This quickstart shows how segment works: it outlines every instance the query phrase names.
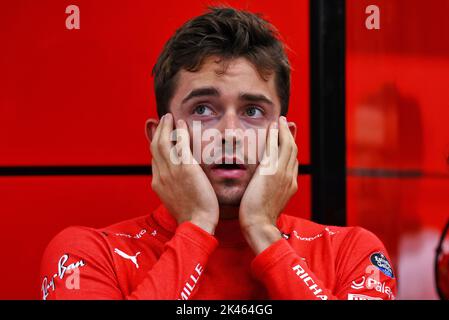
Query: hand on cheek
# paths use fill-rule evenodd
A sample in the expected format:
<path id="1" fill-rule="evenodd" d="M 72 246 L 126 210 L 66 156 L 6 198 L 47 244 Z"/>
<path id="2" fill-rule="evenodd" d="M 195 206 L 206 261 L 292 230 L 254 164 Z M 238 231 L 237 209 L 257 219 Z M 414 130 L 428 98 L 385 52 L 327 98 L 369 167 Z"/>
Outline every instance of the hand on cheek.
<path id="1" fill-rule="evenodd" d="M 152 187 L 168 210 L 172 214 L 179 224 L 188 220 L 213 235 L 218 222 L 219 214 L 219 209 L 217 197 L 206 175 L 197 162 L 193 160 L 193 156 L 190 147 L 190 137 L 187 125 L 184 120 L 178 120 L 177 125 L 177 139 L 174 145 L 170 137 L 174 129 L 173 116 L 169 113 L 162 117 L 152 138 L 151 144 L 153 176 L 152 181 Z"/>
<path id="2" fill-rule="evenodd" d="M 280 117 L 279 123 L 274 123 L 270 125 L 266 146 L 262 161 L 258 167 L 247 188 L 241 202 L 239 213 L 239 218 L 242 231 L 249 244 L 255 253 L 258 254 L 274 242 L 281 239 L 281 235 L 276 226 L 276 222 L 280 213 L 298 188 L 297 183 L 298 167 L 297 154 L 298 150 L 296 144 L 285 117 Z M 276 127 L 278 127 L 279 141 L 278 146 L 278 137 Z M 266 168 L 267 164 L 270 168 Z"/>

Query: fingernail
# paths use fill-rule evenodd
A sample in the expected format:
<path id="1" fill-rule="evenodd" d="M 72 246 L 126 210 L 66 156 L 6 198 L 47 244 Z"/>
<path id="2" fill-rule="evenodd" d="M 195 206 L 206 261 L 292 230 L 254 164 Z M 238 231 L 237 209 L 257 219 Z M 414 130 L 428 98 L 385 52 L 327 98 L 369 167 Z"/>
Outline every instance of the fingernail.
<path id="1" fill-rule="evenodd" d="M 275 122 L 274 121 L 273 126 L 274 129 L 278 129 L 278 124 L 279 123 Z"/>
<path id="2" fill-rule="evenodd" d="M 282 122 L 287 123 L 287 120 L 285 116 L 281 116 L 281 121 L 284 121 Z"/>
<path id="3" fill-rule="evenodd" d="M 178 119 L 180 120 L 177 120 L 177 126 L 182 126 L 182 120 Z"/>

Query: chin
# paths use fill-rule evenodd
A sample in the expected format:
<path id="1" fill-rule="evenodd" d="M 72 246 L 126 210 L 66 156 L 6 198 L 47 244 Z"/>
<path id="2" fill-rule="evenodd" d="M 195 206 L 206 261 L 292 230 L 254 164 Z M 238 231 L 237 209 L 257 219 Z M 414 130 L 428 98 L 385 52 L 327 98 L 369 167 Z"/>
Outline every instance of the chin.
<path id="1" fill-rule="evenodd" d="M 220 187 L 219 190 L 215 190 L 216 192 L 217 198 L 219 205 L 224 206 L 239 206 L 245 190 L 243 188 L 236 186 L 232 187 Z"/>
<path id="2" fill-rule="evenodd" d="M 217 196 L 219 205 L 222 206 L 231 206 L 236 207 L 240 206 L 241 198 L 243 197 L 237 197 L 221 196 Z"/>

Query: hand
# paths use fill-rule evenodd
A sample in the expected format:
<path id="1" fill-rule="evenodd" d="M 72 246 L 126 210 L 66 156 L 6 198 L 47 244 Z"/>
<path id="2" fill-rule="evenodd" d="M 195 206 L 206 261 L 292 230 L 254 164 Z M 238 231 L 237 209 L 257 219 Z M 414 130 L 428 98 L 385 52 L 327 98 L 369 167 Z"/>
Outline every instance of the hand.
<path id="1" fill-rule="evenodd" d="M 178 120 L 177 125 L 177 141 L 174 145 L 169 136 L 173 133 L 173 117 L 169 112 L 162 117 L 151 141 L 152 163 L 153 174 L 152 183 L 152 188 L 157 194 L 163 203 L 179 224 L 186 221 L 190 221 L 211 234 L 214 234 L 215 228 L 218 222 L 219 214 L 219 207 L 216 195 L 206 175 L 194 158 L 191 152 L 190 145 L 190 139 L 186 122 L 183 120 Z"/>
<path id="2" fill-rule="evenodd" d="M 285 117 L 280 117 L 279 124 L 275 123 L 270 125 L 267 141 L 263 158 L 249 184 L 244 194 L 240 205 L 239 216 L 240 224 L 242 231 L 250 246 L 258 254 L 274 242 L 281 239 L 281 235 L 276 226 L 278 216 L 292 196 L 298 189 L 297 183 L 298 167 L 297 154 L 298 150 L 293 137 L 289 129 L 287 121 Z M 277 160 L 277 169 L 271 175 L 263 174 L 263 164 L 273 163 Z M 279 147 L 277 130 L 273 130 L 279 125 Z"/>

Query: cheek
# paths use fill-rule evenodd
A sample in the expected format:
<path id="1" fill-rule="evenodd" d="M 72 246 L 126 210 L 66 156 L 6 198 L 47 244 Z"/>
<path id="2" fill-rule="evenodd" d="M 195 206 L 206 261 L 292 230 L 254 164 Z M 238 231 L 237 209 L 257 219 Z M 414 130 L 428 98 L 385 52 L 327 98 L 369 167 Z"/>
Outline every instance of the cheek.
<path id="1" fill-rule="evenodd" d="M 247 159 L 249 164 L 257 164 L 262 159 L 265 148 L 267 136 L 267 125 L 259 126 L 253 126 L 243 129 L 245 133 L 241 138 L 242 140 L 241 147 L 246 159 Z"/>
<path id="2" fill-rule="evenodd" d="M 246 137 L 243 140 L 243 142 L 238 150 L 239 153 L 244 155 L 244 157 L 246 160 L 246 164 L 250 165 L 259 163 L 262 158 L 263 152 L 265 147 L 265 143 L 264 139 L 261 135 L 260 138 L 256 135 L 255 135 L 250 138 Z"/>
<path id="3" fill-rule="evenodd" d="M 257 153 L 257 159 L 259 163 L 262 160 L 263 154 L 265 150 L 266 144 L 267 135 L 267 131 L 264 127 L 263 129 L 259 130 L 256 136 L 257 136 L 257 147 L 256 145 Z"/>
<path id="4" fill-rule="evenodd" d="M 269 127 L 270 121 L 269 121 L 265 118 L 255 119 L 247 118 L 243 118 L 245 119 L 240 119 L 240 124 L 242 129 L 245 130 L 255 130 L 257 134 L 259 130 L 263 130 Z"/>
<path id="5" fill-rule="evenodd" d="M 170 111 L 172 114 L 174 120 L 175 128 L 176 126 L 176 121 L 181 119 L 187 122 L 188 125 L 188 119 L 184 113 L 176 108 L 171 107 Z"/>
<path id="6" fill-rule="evenodd" d="M 221 146 L 222 143 L 221 136 L 218 131 L 214 130 L 207 131 L 212 128 L 207 128 L 203 126 L 201 131 L 197 127 L 194 131 L 192 127 L 189 127 L 190 141 L 190 148 L 192 152 L 195 159 L 202 164 L 205 162 L 208 162 L 205 164 L 211 164 L 217 158 L 221 158 L 224 152 L 224 150 Z"/>

